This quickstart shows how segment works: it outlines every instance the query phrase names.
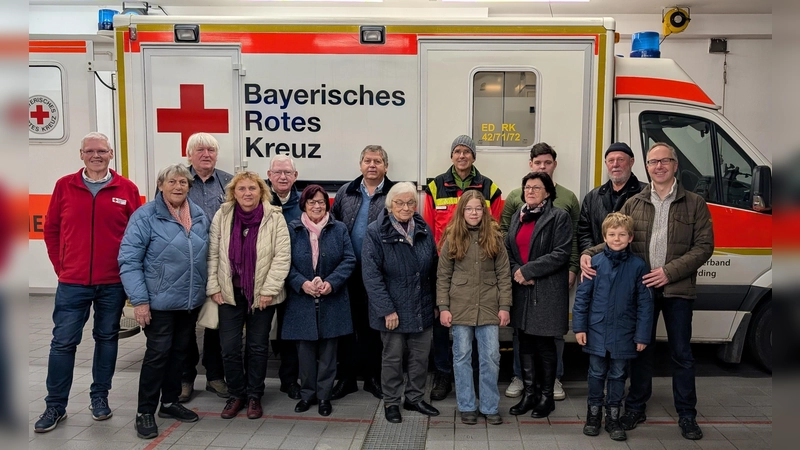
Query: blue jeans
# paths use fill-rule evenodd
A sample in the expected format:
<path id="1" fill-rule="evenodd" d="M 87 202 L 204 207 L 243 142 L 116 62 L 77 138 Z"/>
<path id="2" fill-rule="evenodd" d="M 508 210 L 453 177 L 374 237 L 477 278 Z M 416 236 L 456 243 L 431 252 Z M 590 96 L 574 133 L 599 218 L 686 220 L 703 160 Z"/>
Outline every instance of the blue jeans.
<path id="1" fill-rule="evenodd" d="M 604 357 L 593 355 L 589 355 L 588 386 L 588 395 L 587 402 L 589 406 L 602 406 L 617 407 L 621 406 L 622 399 L 624 395 L 625 383 L 627 377 L 626 370 L 628 360 L 622 359 L 613 359 L 608 355 Z M 607 382 L 607 395 L 604 402 L 604 388 Z"/>
<path id="2" fill-rule="evenodd" d="M 46 383 L 48 391 L 45 401 L 48 407 L 56 407 L 61 413 L 65 412 L 73 380 L 76 348 L 80 344 L 84 327 L 88 320 L 92 306 L 94 307 L 94 326 L 92 331 L 95 345 L 92 370 L 93 382 L 90 387 L 90 398 L 107 398 L 112 383 L 118 351 L 118 340 L 122 310 L 127 297 L 121 283 L 104 285 L 83 285 L 58 283 L 53 314 L 54 325 L 48 364 L 48 373 Z"/>
<path id="3" fill-rule="evenodd" d="M 499 326 L 495 325 L 474 326 L 453 325 L 453 351 L 456 397 L 459 411 L 464 412 L 476 411 L 476 397 L 473 381 L 472 348 L 473 337 L 477 339 L 480 373 L 479 379 L 480 385 L 480 412 L 485 415 L 498 413 L 499 398 L 498 383 L 500 358 L 499 347 Z"/>
<path id="4" fill-rule="evenodd" d="M 692 332 L 693 300 L 678 298 L 664 298 L 662 289 L 655 289 L 654 294 L 654 304 L 653 329 L 650 345 L 630 362 L 630 389 L 625 401 L 625 410 L 645 412 L 647 402 L 652 394 L 652 382 L 655 353 L 655 345 L 656 324 L 659 313 L 663 312 L 673 368 L 672 379 L 674 406 L 680 418 L 688 417 L 693 418 L 697 416 L 696 405 L 697 401 L 694 360 L 690 343 Z"/>

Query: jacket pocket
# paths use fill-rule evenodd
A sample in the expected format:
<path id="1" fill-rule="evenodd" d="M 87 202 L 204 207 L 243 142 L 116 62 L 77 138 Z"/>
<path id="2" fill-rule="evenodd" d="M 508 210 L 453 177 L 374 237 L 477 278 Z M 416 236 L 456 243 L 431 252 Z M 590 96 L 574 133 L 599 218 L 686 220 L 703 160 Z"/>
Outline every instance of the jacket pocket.
<path id="1" fill-rule="evenodd" d="M 164 266 L 165 265 L 160 265 L 157 270 L 157 281 L 158 279 L 156 286 L 157 291 L 155 292 L 159 293 L 163 292 L 165 289 L 164 283 L 165 279 L 165 274 L 166 270 Z"/>
<path id="2" fill-rule="evenodd" d="M 449 292 L 451 299 L 451 307 L 454 299 L 462 299 L 471 297 L 469 286 L 469 282 L 470 280 L 468 275 L 462 273 L 458 273 L 453 275 L 451 282 L 451 286 Z"/>

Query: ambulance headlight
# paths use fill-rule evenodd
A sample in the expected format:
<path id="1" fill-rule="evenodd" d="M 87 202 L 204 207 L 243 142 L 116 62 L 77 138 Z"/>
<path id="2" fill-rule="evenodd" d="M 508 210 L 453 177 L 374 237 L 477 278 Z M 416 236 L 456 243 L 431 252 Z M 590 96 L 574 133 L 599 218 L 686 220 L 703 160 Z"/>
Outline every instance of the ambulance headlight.
<path id="1" fill-rule="evenodd" d="M 360 43 L 363 44 L 379 44 L 377 45 L 385 44 L 385 26 L 360 26 Z"/>
<path id="2" fill-rule="evenodd" d="M 199 25 L 183 24 L 175 24 L 174 27 L 174 38 L 175 42 L 194 43 L 199 43 Z"/>

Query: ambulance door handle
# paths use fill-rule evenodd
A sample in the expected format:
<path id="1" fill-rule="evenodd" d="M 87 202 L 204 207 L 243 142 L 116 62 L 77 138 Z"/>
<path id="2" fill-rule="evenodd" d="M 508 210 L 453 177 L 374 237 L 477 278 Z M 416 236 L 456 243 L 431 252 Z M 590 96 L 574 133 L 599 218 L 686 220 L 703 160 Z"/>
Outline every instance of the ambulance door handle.
<path id="1" fill-rule="evenodd" d="M 233 70 L 235 70 L 239 72 L 239 76 L 245 76 L 246 74 L 246 70 L 243 66 L 242 64 L 233 64 Z"/>

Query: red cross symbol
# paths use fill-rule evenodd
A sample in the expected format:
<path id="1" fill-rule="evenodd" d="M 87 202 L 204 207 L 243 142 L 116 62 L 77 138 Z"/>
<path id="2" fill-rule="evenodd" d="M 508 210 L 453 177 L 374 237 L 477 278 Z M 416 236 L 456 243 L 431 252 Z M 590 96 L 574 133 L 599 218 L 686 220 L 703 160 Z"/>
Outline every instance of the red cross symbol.
<path id="1" fill-rule="evenodd" d="M 31 118 L 36 120 L 37 125 L 43 125 L 46 119 L 50 118 L 50 112 L 44 110 L 42 104 L 37 104 L 34 111 L 29 112 Z"/>
<path id="2" fill-rule="evenodd" d="M 157 132 L 181 133 L 181 148 L 182 156 L 186 156 L 186 147 L 189 137 L 196 132 L 219 133 L 229 133 L 228 109 L 205 109 L 204 100 L 204 85 L 180 84 L 180 108 L 156 108 Z"/>

